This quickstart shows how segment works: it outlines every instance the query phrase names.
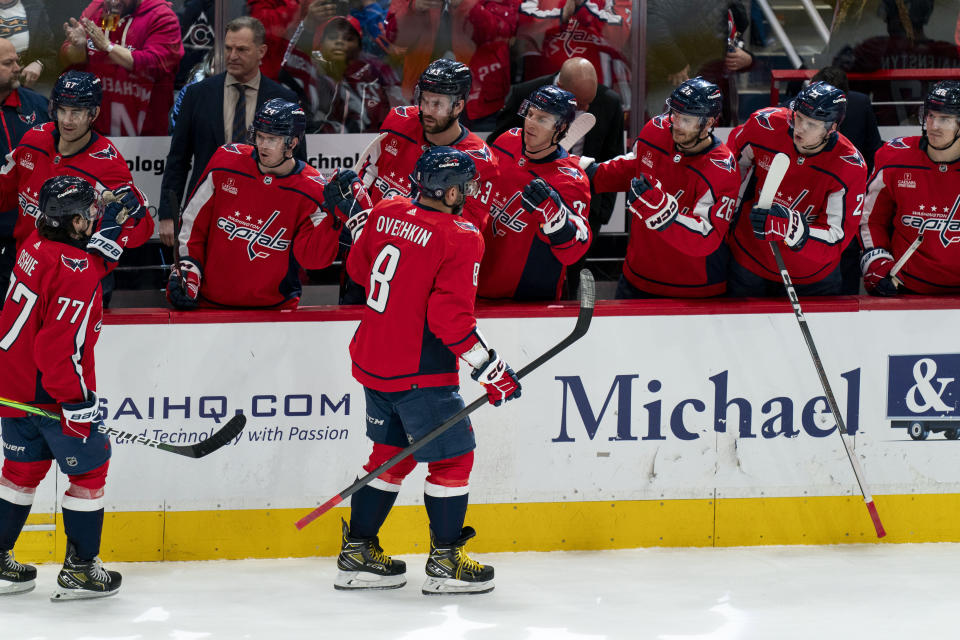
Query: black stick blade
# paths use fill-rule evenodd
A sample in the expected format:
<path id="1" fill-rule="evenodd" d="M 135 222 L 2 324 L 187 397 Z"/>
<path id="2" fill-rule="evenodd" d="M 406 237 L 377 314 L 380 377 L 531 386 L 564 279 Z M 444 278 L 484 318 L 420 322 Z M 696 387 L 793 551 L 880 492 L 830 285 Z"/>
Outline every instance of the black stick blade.
<path id="1" fill-rule="evenodd" d="M 237 414 L 227 422 L 227 424 L 208 438 L 190 447 L 193 457 L 199 458 L 207 455 L 222 447 L 237 437 L 246 425 L 246 416 L 242 414 Z"/>

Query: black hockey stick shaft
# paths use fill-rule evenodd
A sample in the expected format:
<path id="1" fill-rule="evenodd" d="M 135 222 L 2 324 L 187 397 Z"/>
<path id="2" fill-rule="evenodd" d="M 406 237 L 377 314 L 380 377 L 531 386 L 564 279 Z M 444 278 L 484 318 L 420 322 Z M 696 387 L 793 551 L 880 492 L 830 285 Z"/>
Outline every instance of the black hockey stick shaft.
<path id="1" fill-rule="evenodd" d="M 232 418 L 220 429 L 207 438 L 191 445 L 173 445 L 105 425 L 102 421 L 96 425 L 99 432 L 118 439 L 193 458 L 201 458 L 217 450 L 235 438 L 245 426 L 246 418 L 244 414 L 237 414 Z M 59 421 L 61 415 L 27 404 L 4 398 L 0 398 L 0 404 L 30 413 Z"/>
<path id="2" fill-rule="evenodd" d="M 779 248 L 775 242 L 770 242 L 770 246 L 774 256 L 795 315 L 817 372 L 830 409 L 836 421 L 838 434 L 842 442 L 872 521 L 878 538 L 883 538 L 886 534 L 871 494 L 865 482 L 862 469 L 845 435 L 846 428 L 843 419 L 809 328 L 799 303 L 799 300 Z"/>
<path id="3" fill-rule="evenodd" d="M 367 474 L 296 522 L 296 528 L 301 529 L 346 499 L 407 457 L 423 447 L 489 401 L 485 394 L 475 400 L 417 441 L 404 449 L 372 471 Z M 589 328 L 595 303 L 595 283 L 591 272 L 585 269 L 581 273 L 579 314 L 573 331 L 561 341 L 522 368 L 517 373 L 518 378 L 523 378 L 585 335 Z"/>

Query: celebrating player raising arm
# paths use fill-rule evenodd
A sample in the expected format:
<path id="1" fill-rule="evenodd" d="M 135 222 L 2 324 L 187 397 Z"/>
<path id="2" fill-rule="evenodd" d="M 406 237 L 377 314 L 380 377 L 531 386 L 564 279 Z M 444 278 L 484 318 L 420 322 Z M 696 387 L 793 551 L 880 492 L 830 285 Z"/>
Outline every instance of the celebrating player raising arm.
<path id="1" fill-rule="evenodd" d="M 579 167 L 578 157 L 569 155 L 559 142 L 574 119 L 576 104 L 573 94 L 550 84 L 538 89 L 523 102 L 519 112 L 525 121 L 521 129 L 512 129 L 499 136 L 492 147 L 501 172 L 490 197 L 492 223 L 483 231 L 486 249 L 481 267 L 478 295 L 484 298 L 511 298 L 515 300 L 555 300 L 561 297 L 567 266 L 576 263 L 589 249 L 591 233 L 586 217 L 590 202 L 590 186 L 586 176 Z"/>
<path id="2" fill-rule="evenodd" d="M 465 407 L 459 392 L 458 357 L 471 366 L 473 379 L 484 385 L 490 402 L 497 405 L 520 395 L 520 384 L 512 369 L 486 343 L 477 329 L 473 309 L 484 240 L 474 225 L 460 217 L 466 200 L 477 190 L 475 162 L 465 152 L 447 147 L 432 147 L 418 161 L 413 175 L 417 193 L 414 200 L 404 197 L 383 200 L 373 207 L 366 225 L 349 254 L 347 267 L 352 279 L 367 286 L 367 299 L 361 323 L 350 345 L 354 377 L 365 387 L 367 434 L 373 441 L 373 452 L 363 469 L 370 471 Z M 423 498 L 430 524 L 431 553 L 427 561 L 424 593 L 486 592 L 493 589 L 493 568 L 471 560 L 462 547 L 476 532 L 464 525 L 475 441 L 469 417 L 465 419 L 352 495 L 350 525 L 344 523 L 337 589 L 396 588 L 405 584 L 405 564 L 386 556 L 376 537 L 394 502 L 402 482 L 419 461 L 429 463 Z"/>
<path id="3" fill-rule="evenodd" d="M 600 164 L 591 164 L 586 168 L 596 193 L 626 191 L 632 217 L 627 255 L 616 293 L 616 298 L 632 298 L 657 296 L 692 297 L 719 295 L 725 292 L 729 251 L 723 242 L 734 212 L 740 180 L 730 149 L 711 133 L 722 110 L 722 94 L 716 85 L 698 77 L 686 81 L 673 91 L 666 104 L 667 112 L 652 119 L 642 129 L 630 153 Z"/>
<path id="4" fill-rule="evenodd" d="M 19 251 L 24 241 L 34 230 L 39 213 L 38 200 L 41 187 L 49 178 L 58 175 L 72 175 L 84 179 L 94 187 L 98 194 L 106 190 L 119 191 L 124 198 L 129 218 L 111 234 L 116 245 L 128 248 L 140 246 L 150 238 L 154 229 L 153 219 L 146 213 L 146 200 L 133 184 L 132 177 L 124 159 L 109 139 L 94 132 L 91 126 L 100 113 L 102 90 L 100 79 L 88 72 L 69 71 L 60 76 L 51 92 L 50 114 L 53 121 L 36 127 L 25 134 L 20 143 L 8 156 L 0 174 L 0 210 L 12 209 L 15 204 L 19 204 L 19 214 L 13 234 Z M 116 261 L 108 252 L 103 252 L 104 258 L 113 265 Z"/>
<path id="5" fill-rule="evenodd" d="M 841 277 L 839 266 L 842 250 L 856 235 L 862 211 L 866 177 L 866 164 L 858 151 L 837 129 L 845 114 L 846 98 L 842 91 L 824 82 L 817 82 L 803 89 L 789 108 L 763 108 L 754 113 L 747 122 L 731 131 L 728 143 L 740 167 L 742 183 L 736 223 L 730 242 L 732 257 L 727 293 L 732 296 L 780 296 L 784 294 L 781 277 L 768 243 L 777 242 L 786 246 L 783 257 L 798 295 L 835 295 L 840 293 Z M 790 166 L 769 210 L 754 206 L 773 157 L 781 151 L 790 158 Z"/>
<path id="6" fill-rule="evenodd" d="M 925 98 L 921 116 L 922 135 L 892 139 L 876 153 L 875 169 L 868 186 L 861 231 L 864 250 L 861 265 L 866 291 L 875 295 L 895 295 L 899 291 L 894 279 L 901 281 L 906 292 L 926 294 L 957 293 L 960 288 L 960 165 L 960 82 L 946 79 L 933 86 Z M 898 273 L 892 273 L 896 260 L 902 267 Z"/>
<path id="7" fill-rule="evenodd" d="M 175 308 L 187 310 L 199 307 L 296 308 L 301 291 L 297 265 L 316 270 L 330 265 L 336 254 L 341 220 L 322 208 L 325 180 L 313 167 L 293 158 L 293 149 L 304 141 L 305 115 L 301 107 L 274 97 L 259 108 L 251 128 L 251 141 L 256 146 L 227 144 L 216 151 L 184 210 L 179 238 L 179 263 L 168 281 L 167 298 Z"/>
<path id="8" fill-rule="evenodd" d="M 62 499 L 63 523 L 67 539 L 66 559 L 58 577 L 54 600 L 104 596 L 116 593 L 122 583 L 119 573 L 103 570 L 98 557 L 104 512 L 103 495 L 111 449 L 109 439 L 94 426 L 101 419 L 96 389 L 94 350 L 101 329 L 102 295 L 100 280 L 103 272 L 86 250 L 100 212 L 95 191 L 85 180 L 72 176 L 57 176 L 42 184 L 38 200 L 38 226 L 21 245 L 0 319 L 0 396 L 63 414 L 59 421 L 0 405 L 5 460 L 0 478 L 0 594 L 27 591 L 34 587 L 36 569 L 16 562 L 11 551 L 27 519 L 37 487 L 55 459 L 70 483 Z M 119 202 L 105 207 L 103 227 L 113 226 L 123 207 Z"/>

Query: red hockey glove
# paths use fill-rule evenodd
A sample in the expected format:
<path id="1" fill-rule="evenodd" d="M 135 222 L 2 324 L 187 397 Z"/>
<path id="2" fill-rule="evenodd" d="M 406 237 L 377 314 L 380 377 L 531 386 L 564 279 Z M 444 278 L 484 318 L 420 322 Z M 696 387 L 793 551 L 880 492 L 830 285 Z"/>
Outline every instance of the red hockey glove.
<path id="1" fill-rule="evenodd" d="M 459 356 L 474 369 L 470 377 L 484 385 L 490 404 L 497 406 L 521 395 L 521 386 L 515 372 L 503 360 L 499 358 L 494 350 L 487 347 L 481 336 L 477 330 L 475 341 L 471 347 Z"/>
<path id="2" fill-rule="evenodd" d="M 757 238 L 773 242 L 780 241 L 793 250 L 800 250 L 809 236 L 809 227 L 803 216 L 797 211 L 775 203 L 768 209 L 754 206 L 749 214 L 754 233 Z"/>
<path id="3" fill-rule="evenodd" d="M 324 189 L 324 206 L 331 213 L 337 216 L 350 232 L 352 240 L 356 240 L 360 234 L 373 204 L 362 182 L 353 170 L 341 170 L 336 173 Z"/>
<path id="4" fill-rule="evenodd" d="M 892 296 L 898 294 L 898 289 L 890 275 L 894 262 L 892 254 L 884 248 L 875 248 L 864 253 L 860 260 L 865 289 L 870 295 L 881 296 Z"/>
<path id="5" fill-rule="evenodd" d="M 649 182 L 644 174 L 637 178 L 633 178 L 627 196 L 629 206 L 632 213 L 642 220 L 649 229 L 660 231 L 669 226 L 676 218 L 678 214 L 678 204 L 675 197 L 663 191 L 659 182 L 654 185 Z"/>
<path id="6" fill-rule="evenodd" d="M 202 275 L 199 267 L 192 259 L 183 259 L 171 273 L 167 285 L 166 291 L 167 299 L 173 307 L 182 310 L 191 310 L 197 308 L 199 291 Z"/>
<path id="7" fill-rule="evenodd" d="M 573 238 L 577 232 L 576 225 L 568 225 L 568 210 L 563 204 L 557 192 L 541 178 L 536 178 L 524 187 L 521 194 L 521 203 L 525 211 L 541 216 L 540 228 L 553 245 L 562 244 Z"/>
<path id="8" fill-rule="evenodd" d="M 92 425 L 100 422 L 100 412 L 98 399 L 95 393 L 89 392 L 92 398 L 80 403 L 61 403 L 61 426 L 63 434 L 67 436 L 86 439 L 90 435 Z"/>

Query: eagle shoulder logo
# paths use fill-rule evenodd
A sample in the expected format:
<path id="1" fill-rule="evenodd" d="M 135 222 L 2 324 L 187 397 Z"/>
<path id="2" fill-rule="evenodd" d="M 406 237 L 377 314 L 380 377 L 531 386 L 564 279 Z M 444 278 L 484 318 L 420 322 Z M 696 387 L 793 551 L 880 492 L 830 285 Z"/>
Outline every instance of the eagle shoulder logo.
<path id="1" fill-rule="evenodd" d="M 61 260 L 64 265 L 73 271 L 80 272 L 84 271 L 88 266 L 88 261 L 86 258 L 76 259 L 61 255 Z"/>

